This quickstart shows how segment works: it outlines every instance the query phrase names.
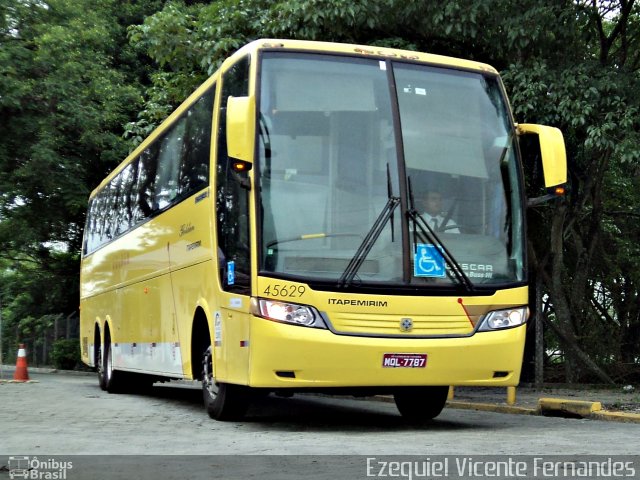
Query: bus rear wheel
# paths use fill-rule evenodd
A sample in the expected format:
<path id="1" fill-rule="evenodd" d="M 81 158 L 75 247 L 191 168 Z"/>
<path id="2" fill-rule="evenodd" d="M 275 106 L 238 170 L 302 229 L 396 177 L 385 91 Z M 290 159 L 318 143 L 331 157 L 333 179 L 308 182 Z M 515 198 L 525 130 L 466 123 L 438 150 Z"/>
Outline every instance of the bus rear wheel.
<path id="1" fill-rule="evenodd" d="M 127 389 L 127 383 L 126 372 L 115 370 L 113 364 L 113 348 L 109 336 L 107 335 L 103 346 L 101 350 L 103 354 L 102 367 L 100 382 L 101 388 L 104 384 L 104 389 L 109 393 L 124 393 Z"/>
<path id="2" fill-rule="evenodd" d="M 424 422 L 432 419 L 438 416 L 444 408 L 447 398 L 449 387 L 445 386 L 427 386 L 425 387 L 408 387 L 397 390 L 394 394 L 394 399 L 398 410 L 405 419 L 412 422 Z"/>
<path id="3" fill-rule="evenodd" d="M 213 352 L 210 345 L 203 354 L 203 373 L 202 378 L 203 398 L 205 407 L 208 414 L 211 418 L 222 421 L 231 420 L 237 420 L 242 418 L 248 409 L 250 401 L 249 388 L 241 386 L 216 382 L 213 373 Z"/>
<path id="4" fill-rule="evenodd" d="M 102 347 L 101 343 L 97 343 L 95 347 L 95 354 L 94 361 L 96 368 L 100 388 L 105 391 L 107 390 L 106 383 L 106 378 L 104 370 L 104 365 L 102 353 Z"/>

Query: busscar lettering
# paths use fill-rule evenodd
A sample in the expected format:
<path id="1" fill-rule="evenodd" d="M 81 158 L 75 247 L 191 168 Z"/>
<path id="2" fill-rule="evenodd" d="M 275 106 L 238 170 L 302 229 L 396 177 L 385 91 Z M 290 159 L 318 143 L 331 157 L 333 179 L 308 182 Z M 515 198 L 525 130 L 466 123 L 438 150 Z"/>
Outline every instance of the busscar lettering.
<path id="1" fill-rule="evenodd" d="M 467 275 L 471 278 L 493 278 L 493 265 L 489 264 L 463 263 L 460 266 Z M 447 270 L 451 271 L 450 266 L 446 265 Z"/>
<path id="2" fill-rule="evenodd" d="M 388 307 L 388 301 L 370 300 L 362 300 L 348 299 L 344 299 L 328 298 L 328 305 L 344 305 L 353 306 L 376 307 Z"/>
<path id="3" fill-rule="evenodd" d="M 493 272 L 493 265 L 489 264 L 464 263 L 461 263 L 460 266 L 465 272 L 469 271 L 470 272 L 476 271 L 487 272 Z M 447 264 L 447 269 L 451 269 L 450 268 Z"/>

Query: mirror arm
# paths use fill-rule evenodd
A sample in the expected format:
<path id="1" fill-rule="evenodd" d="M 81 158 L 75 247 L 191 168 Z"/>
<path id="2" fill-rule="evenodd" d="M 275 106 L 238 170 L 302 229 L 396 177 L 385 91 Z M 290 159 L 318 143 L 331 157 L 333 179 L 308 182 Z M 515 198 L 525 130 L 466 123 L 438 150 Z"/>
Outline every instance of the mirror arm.
<path id="1" fill-rule="evenodd" d="M 557 195 L 553 194 L 549 194 L 541 196 L 527 199 L 527 208 L 531 208 L 548 202 L 554 199 L 559 198 Z"/>
<path id="2" fill-rule="evenodd" d="M 564 197 L 567 190 L 566 185 L 559 185 L 547 189 L 548 193 L 540 196 L 527 199 L 527 208 L 534 207 L 551 201 L 555 199 L 559 199 Z"/>

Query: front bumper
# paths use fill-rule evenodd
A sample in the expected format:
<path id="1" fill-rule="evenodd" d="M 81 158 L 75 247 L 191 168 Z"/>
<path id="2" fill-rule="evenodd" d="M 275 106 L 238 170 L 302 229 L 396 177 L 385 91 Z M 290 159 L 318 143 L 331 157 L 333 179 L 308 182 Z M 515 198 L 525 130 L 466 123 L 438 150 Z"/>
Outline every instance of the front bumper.
<path id="1" fill-rule="evenodd" d="M 270 388 L 302 388 L 417 386 L 437 385 L 498 386 L 515 386 L 519 382 L 525 338 L 526 325 L 501 331 L 479 332 L 467 337 L 418 339 L 414 338 L 386 338 L 359 336 L 338 335 L 326 330 L 287 325 L 253 317 L 251 321 L 251 332 L 249 372 L 249 385 L 253 387 Z M 427 354 L 427 362 L 425 368 L 397 368 L 383 367 L 383 357 L 384 353 Z"/>

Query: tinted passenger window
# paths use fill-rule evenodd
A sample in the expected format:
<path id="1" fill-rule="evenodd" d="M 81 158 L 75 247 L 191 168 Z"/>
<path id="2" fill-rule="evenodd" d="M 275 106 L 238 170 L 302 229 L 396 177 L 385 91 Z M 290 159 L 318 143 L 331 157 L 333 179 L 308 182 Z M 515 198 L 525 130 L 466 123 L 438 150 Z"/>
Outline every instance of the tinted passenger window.
<path id="1" fill-rule="evenodd" d="M 116 214 L 117 218 L 115 230 L 115 234 L 119 235 L 127 231 L 133 224 L 133 215 L 131 200 L 132 191 L 135 189 L 137 160 L 135 162 L 128 165 L 123 170 L 118 176 L 120 179 L 119 183 L 117 207 Z"/>
<path id="2" fill-rule="evenodd" d="M 85 232 L 85 255 L 92 252 L 164 209 L 168 208 L 208 185 L 213 107 L 213 100 L 215 96 L 215 85 L 201 97 L 160 137 L 127 166 L 91 200 L 88 211 Z"/>
<path id="3" fill-rule="evenodd" d="M 215 92 L 214 87 L 193 105 L 186 114 L 186 129 L 184 135 L 184 144 L 180 175 L 180 192 L 181 196 L 189 195 L 201 189 L 208 184 L 209 172 L 213 103 Z"/>
<path id="4" fill-rule="evenodd" d="M 178 181 L 183 145 L 183 140 L 185 125 L 185 120 L 183 116 L 163 138 L 160 143 L 160 148 L 158 158 L 158 168 L 156 176 L 154 194 L 154 210 L 162 210 L 171 204 L 178 194 Z"/>

